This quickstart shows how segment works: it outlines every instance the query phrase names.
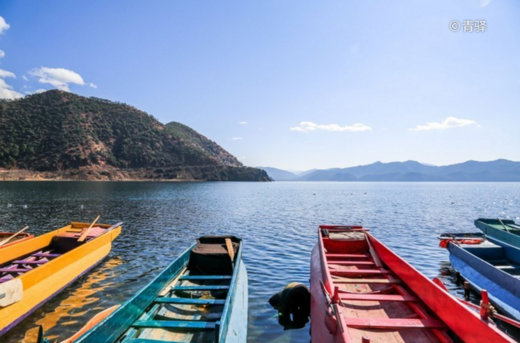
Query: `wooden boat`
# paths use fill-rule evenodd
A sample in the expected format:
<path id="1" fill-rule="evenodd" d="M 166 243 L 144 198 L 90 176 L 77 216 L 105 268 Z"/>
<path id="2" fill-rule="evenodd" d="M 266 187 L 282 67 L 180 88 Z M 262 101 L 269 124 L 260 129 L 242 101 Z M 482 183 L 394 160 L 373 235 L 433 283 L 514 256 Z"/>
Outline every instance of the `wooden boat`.
<path id="1" fill-rule="evenodd" d="M 111 251 L 111 242 L 119 235 L 121 230 L 120 223 L 113 226 L 107 225 L 99 225 L 92 227 L 87 223 L 80 223 L 74 222 L 67 226 L 40 236 L 2 249 L 0 255 L 0 336 L 19 323 L 46 302 L 95 266 Z"/>
<path id="2" fill-rule="evenodd" d="M 242 240 L 233 236 L 205 236 L 199 238 L 197 242 L 183 253 L 152 281 L 132 298 L 115 310 L 111 309 L 100 316 L 107 317 L 89 331 L 82 329 L 83 335 L 78 335 L 64 342 L 93 342 L 100 343 L 125 342 L 130 343 L 189 342 L 207 342 L 232 343 L 247 342 L 247 311 L 248 307 L 247 272 L 242 259 Z M 99 318 L 94 318 L 92 322 L 99 322 Z"/>
<path id="3" fill-rule="evenodd" d="M 493 326 L 483 320 L 475 313 L 419 272 L 359 226 L 339 226 L 321 225 L 318 232 L 319 240 L 312 253 L 311 264 L 311 330 L 312 342 L 327 343 L 354 342 L 514 342 Z"/>
<path id="4" fill-rule="evenodd" d="M 488 219 L 480 218 L 474 221 L 476 227 L 478 228 L 489 237 L 492 237 L 506 243 L 514 246 L 520 249 L 520 225 L 516 224 L 513 220 Z"/>
<path id="5" fill-rule="evenodd" d="M 452 233 L 448 234 L 444 234 L 440 237 L 450 254 L 450 261 L 454 269 L 458 271 L 470 284 L 475 290 L 480 291 L 484 289 L 489 293 L 491 303 L 505 313 L 517 320 L 520 320 L 520 249 L 495 238 L 488 236 L 479 243 L 468 244 L 464 244 L 472 234 L 460 233 Z M 476 237 L 485 238 L 481 235 Z"/>
<path id="6" fill-rule="evenodd" d="M 0 245 L 0 249 L 1 249 L 23 242 L 32 238 L 34 238 L 34 235 L 27 233 L 17 233 L 19 234 L 12 232 L 0 232 L 0 243 L 4 241 L 5 240 L 9 239 L 9 240 L 6 244 Z"/>

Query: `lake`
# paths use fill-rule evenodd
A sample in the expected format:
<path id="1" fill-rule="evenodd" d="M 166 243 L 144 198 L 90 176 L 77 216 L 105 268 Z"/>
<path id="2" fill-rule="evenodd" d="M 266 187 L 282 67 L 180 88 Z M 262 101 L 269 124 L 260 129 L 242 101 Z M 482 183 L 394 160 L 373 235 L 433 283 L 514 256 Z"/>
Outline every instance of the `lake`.
<path id="1" fill-rule="evenodd" d="M 71 221 L 91 221 L 99 214 L 101 223 L 124 222 L 122 234 L 115 240 L 112 252 L 99 266 L 57 296 L 2 338 L 2 342 L 36 342 L 37 325 L 43 325 L 48 337 L 64 339 L 81 327 L 97 312 L 126 300 L 147 283 L 201 235 L 234 234 L 244 239 L 244 259 L 249 273 L 249 342 L 310 342 L 309 325 L 304 329 L 284 331 L 277 323 L 277 314 L 268 303 L 268 299 L 290 282 L 309 283 L 309 259 L 311 250 L 317 240 L 318 224 L 360 224 L 370 228 L 373 235 L 430 278 L 439 277 L 440 269 L 449 265 L 447 251 L 438 247 L 438 234 L 448 231 L 476 231 L 472 221 L 479 217 L 520 219 L 520 183 L 415 183 L 297 182 L 247 183 L 237 182 L 173 183 L 145 182 L 0 182 L 0 219 L 2 231 L 16 231 L 29 224 L 32 234 L 40 234 L 66 225 Z M 450 276 L 442 276 L 444 282 L 453 287 Z"/>

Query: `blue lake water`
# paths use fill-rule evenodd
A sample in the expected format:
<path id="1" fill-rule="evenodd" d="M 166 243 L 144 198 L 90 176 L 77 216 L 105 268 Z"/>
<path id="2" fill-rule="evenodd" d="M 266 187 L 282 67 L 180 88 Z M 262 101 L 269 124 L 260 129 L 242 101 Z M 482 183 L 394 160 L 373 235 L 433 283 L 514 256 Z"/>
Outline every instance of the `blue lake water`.
<path id="1" fill-rule="evenodd" d="M 438 234 L 447 231 L 476 231 L 472 221 L 479 217 L 520 219 L 520 183 L 368 183 L 340 182 L 204 183 L 100 182 L 0 182 L 0 231 L 16 231 L 28 224 L 32 233 L 39 234 L 67 225 L 71 221 L 92 221 L 99 213 L 102 223 L 124 222 L 122 235 L 118 237 L 108 258 L 98 267 L 49 302 L 0 340 L 4 342 L 35 342 L 38 325 L 43 324 L 49 337 L 64 339 L 86 323 L 95 313 L 126 300 L 146 284 L 199 236 L 210 234 L 233 234 L 244 238 L 244 258 L 249 274 L 249 342 L 310 342 L 309 325 L 305 329 L 285 331 L 277 324 L 277 315 L 267 302 L 270 296 L 292 281 L 309 283 L 309 254 L 317 239 L 317 225 L 322 224 L 361 224 L 371 229 L 372 234 L 429 277 L 439 277 L 440 269 L 448 265 L 447 251 L 438 247 Z M 442 278 L 450 286 L 450 277 Z"/>

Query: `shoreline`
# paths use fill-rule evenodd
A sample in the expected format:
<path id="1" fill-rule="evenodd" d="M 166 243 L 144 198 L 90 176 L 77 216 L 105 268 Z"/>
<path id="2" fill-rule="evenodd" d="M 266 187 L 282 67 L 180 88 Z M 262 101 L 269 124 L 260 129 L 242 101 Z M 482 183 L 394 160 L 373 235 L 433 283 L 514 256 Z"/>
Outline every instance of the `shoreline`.
<path id="1" fill-rule="evenodd" d="M 194 182 L 217 181 L 239 181 L 262 182 L 269 181 L 267 174 L 265 172 L 255 168 L 213 165 L 207 166 L 190 166 L 182 167 L 127 169 L 105 168 L 99 166 L 75 169 L 71 169 L 58 171 L 37 171 L 22 169 L 0 169 L 0 181 L 12 182 L 21 181 L 85 181 L 108 182 Z"/>

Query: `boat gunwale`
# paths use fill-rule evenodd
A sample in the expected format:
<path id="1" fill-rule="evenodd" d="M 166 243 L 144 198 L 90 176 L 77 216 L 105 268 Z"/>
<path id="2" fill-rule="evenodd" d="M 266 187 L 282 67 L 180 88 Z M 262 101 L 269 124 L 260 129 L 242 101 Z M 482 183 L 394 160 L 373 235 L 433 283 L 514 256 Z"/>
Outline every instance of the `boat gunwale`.
<path id="1" fill-rule="evenodd" d="M 238 275 L 242 261 L 242 256 L 243 240 L 237 237 L 239 240 L 239 247 L 238 252 L 235 257 L 235 261 L 232 277 L 230 281 L 230 286 L 226 296 L 226 300 L 221 317 L 217 322 L 219 323 L 219 329 L 218 342 L 222 342 L 227 333 L 229 323 L 229 319 L 231 316 L 232 309 L 233 309 L 231 305 L 235 297 L 236 292 L 236 287 Z"/>

